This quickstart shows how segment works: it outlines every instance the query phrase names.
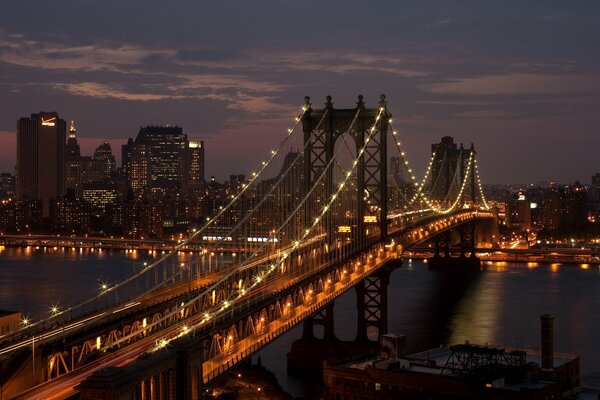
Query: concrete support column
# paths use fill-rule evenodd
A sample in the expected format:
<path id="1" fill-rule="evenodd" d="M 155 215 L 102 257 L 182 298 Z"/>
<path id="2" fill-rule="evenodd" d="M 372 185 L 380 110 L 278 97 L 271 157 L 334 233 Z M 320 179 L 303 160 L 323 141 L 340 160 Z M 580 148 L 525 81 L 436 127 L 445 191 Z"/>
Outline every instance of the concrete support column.
<path id="1" fill-rule="evenodd" d="M 165 379 L 165 375 L 168 373 L 164 371 L 159 373 L 158 378 L 158 395 L 160 400 L 162 400 L 166 398 L 165 384 L 166 384 Z"/>
<path id="2" fill-rule="evenodd" d="M 357 335 L 355 340 L 359 342 L 364 342 L 368 341 L 367 328 L 367 323 L 365 317 L 365 313 L 366 307 L 364 299 L 366 290 L 365 291 L 364 280 L 355 286 L 356 295 L 357 303 Z"/>
<path id="3" fill-rule="evenodd" d="M 333 312 L 334 304 L 335 303 L 331 302 L 326 306 L 325 320 L 324 327 L 324 340 L 331 341 L 335 340 L 335 335 L 334 316 Z"/>
<path id="4" fill-rule="evenodd" d="M 314 339 L 314 319 L 311 315 L 304 320 L 303 324 L 303 328 L 302 339 L 305 340 L 310 340 Z"/>

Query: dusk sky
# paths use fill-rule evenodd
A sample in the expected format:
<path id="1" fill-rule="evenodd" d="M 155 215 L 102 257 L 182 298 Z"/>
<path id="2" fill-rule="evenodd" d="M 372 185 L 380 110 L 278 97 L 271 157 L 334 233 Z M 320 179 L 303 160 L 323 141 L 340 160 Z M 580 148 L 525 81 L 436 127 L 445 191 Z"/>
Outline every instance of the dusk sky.
<path id="1" fill-rule="evenodd" d="M 380 94 L 385 93 L 399 133 L 415 170 L 424 171 L 432 143 L 449 134 L 467 145 L 474 141 L 484 183 L 532 182 L 548 179 L 570 184 L 577 179 L 589 184 L 591 175 L 600 170 L 600 2 L 595 0 L 551 1 L 427 1 L 306 1 L 262 0 L 251 1 L 59 0 L 55 1 L 4 1 L 0 18 L 0 171 L 15 173 L 17 119 L 41 111 L 56 111 L 65 120 L 75 119 L 82 151 L 87 156 L 104 140 L 109 140 L 120 164 L 121 144 L 129 137 L 135 137 L 141 125 L 179 124 L 191 139 L 205 140 L 207 176 L 216 175 L 220 181 L 231 173 L 247 173 L 280 141 L 307 94 L 312 97 L 313 107 L 321 107 L 326 95 L 332 95 L 336 107 L 353 108 L 358 94 L 363 94 L 368 106 L 375 106 Z"/>

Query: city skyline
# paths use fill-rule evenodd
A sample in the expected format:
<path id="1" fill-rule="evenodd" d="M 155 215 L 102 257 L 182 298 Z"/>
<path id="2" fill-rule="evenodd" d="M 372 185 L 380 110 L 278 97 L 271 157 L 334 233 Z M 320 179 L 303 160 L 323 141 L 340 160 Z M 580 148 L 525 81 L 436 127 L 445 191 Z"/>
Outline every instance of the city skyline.
<path id="1" fill-rule="evenodd" d="M 403 2 L 310 4 L 266 1 L 250 6 L 240 2 L 202 6 L 182 1 L 169 6 L 156 3 L 87 3 L 38 4 L 30 9 L 20 4 L 9 4 L 0 19 L 0 70 L 3 76 L 0 124 L 0 170 L 13 173 L 16 160 L 16 119 L 41 111 L 55 111 L 66 120 L 76 120 L 82 154 L 89 154 L 106 139 L 117 149 L 138 131 L 140 125 L 180 125 L 192 140 L 206 141 L 206 176 L 216 175 L 220 180 L 233 173 L 248 173 L 283 135 L 306 94 L 311 96 L 314 108 L 321 108 L 326 95 L 332 95 L 336 107 L 353 107 L 357 94 L 364 94 L 367 105 L 375 106 L 381 92 L 387 94 L 393 118 L 416 171 L 424 170 L 428 146 L 446 135 L 453 136 L 457 142 L 474 143 L 482 156 L 481 173 L 488 183 L 523 183 L 550 180 L 587 183 L 598 169 L 594 150 L 600 143 L 599 127 L 598 55 L 595 49 L 600 37 L 597 27 L 600 6 L 589 3 L 536 2 L 482 3 Z M 59 24 L 47 15 L 65 15 Z M 231 147 L 232 138 L 241 145 Z"/>

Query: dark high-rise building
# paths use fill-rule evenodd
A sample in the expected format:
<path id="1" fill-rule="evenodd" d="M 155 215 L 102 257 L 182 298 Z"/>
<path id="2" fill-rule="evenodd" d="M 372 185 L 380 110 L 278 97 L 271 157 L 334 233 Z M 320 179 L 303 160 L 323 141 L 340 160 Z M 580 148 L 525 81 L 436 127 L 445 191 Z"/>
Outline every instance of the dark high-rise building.
<path id="1" fill-rule="evenodd" d="M 65 180 L 66 122 L 60 118 L 56 112 L 41 112 L 37 114 L 32 114 L 30 118 L 21 118 L 17 124 L 17 199 L 38 199 L 42 201 L 44 218 L 49 215 L 49 200 L 65 193 Z"/>
<path id="2" fill-rule="evenodd" d="M 148 126 L 141 128 L 135 140 L 129 139 L 127 144 L 123 145 L 122 149 L 123 171 L 126 177 L 129 188 L 135 192 L 145 189 L 170 189 L 175 188 L 198 189 L 204 181 L 204 145 L 202 141 L 194 141 L 188 142 L 187 137 L 179 126 Z"/>
<path id="3" fill-rule="evenodd" d="M 109 178 L 116 169 L 116 161 L 114 156 L 109 142 L 105 140 L 101 145 L 97 147 L 94 153 L 93 158 L 95 160 L 102 161 L 104 165 L 104 177 Z"/>
<path id="4" fill-rule="evenodd" d="M 169 188 L 181 186 L 182 178 L 182 163 L 184 150 L 187 139 L 187 135 L 183 134 L 181 127 L 175 126 L 147 126 L 140 129 L 135 141 L 135 145 L 144 145 L 147 149 L 147 153 L 149 169 L 149 177 L 148 187 L 153 188 Z"/>
<path id="5" fill-rule="evenodd" d="M 122 145 L 121 150 L 121 170 L 122 174 L 126 179 L 129 183 L 130 176 L 129 167 L 131 159 L 131 153 L 133 149 L 134 143 L 133 139 L 129 138 L 126 144 Z"/>
<path id="6" fill-rule="evenodd" d="M 575 229 L 583 227 L 587 221 L 587 191 L 579 182 L 575 182 L 572 186 L 562 186 L 552 185 L 546 192 L 544 198 L 544 212 L 543 219 L 544 229 L 550 231 Z"/>
<path id="7" fill-rule="evenodd" d="M 15 194 L 16 186 L 16 177 L 9 173 L 0 173 L 0 199 L 6 199 L 13 198 Z"/>
<path id="8" fill-rule="evenodd" d="M 105 163 L 101 160 L 96 160 L 88 156 L 81 156 L 77 157 L 67 157 L 65 174 L 66 176 L 66 190 L 72 189 L 78 198 L 82 196 L 83 187 L 86 183 L 104 181 L 105 177 Z"/>
<path id="9" fill-rule="evenodd" d="M 518 191 L 515 195 L 511 196 L 508 202 L 508 210 L 507 221 L 509 226 L 519 228 L 523 231 L 525 231 L 532 228 L 532 213 L 531 204 L 525 191 Z"/>

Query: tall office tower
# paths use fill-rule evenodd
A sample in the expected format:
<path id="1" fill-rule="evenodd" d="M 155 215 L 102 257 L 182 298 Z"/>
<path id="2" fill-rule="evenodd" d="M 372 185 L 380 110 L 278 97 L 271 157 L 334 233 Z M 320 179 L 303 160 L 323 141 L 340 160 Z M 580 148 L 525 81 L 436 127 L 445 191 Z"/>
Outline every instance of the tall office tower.
<path id="1" fill-rule="evenodd" d="M 182 186 L 184 179 L 184 171 L 187 136 L 182 132 L 182 128 L 175 126 L 147 126 L 140 129 L 135 141 L 130 140 L 123 148 L 124 169 L 126 172 L 129 185 L 134 191 L 144 188 L 173 188 Z M 124 164 L 127 159 L 127 165 Z"/>
<path id="2" fill-rule="evenodd" d="M 30 118 L 21 118 L 17 123 L 17 199 L 37 199 L 42 201 L 43 217 L 49 217 L 49 200 L 65 193 L 65 180 L 66 124 L 64 120 L 60 119 L 56 112 L 41 112 L 37 114 L 32 114 Z"/>
<path id="3" fill-rule="evenodd" d="M 146 145 L 138 144 L 134 144 L 129 152 L 129 161 L 127 167 L 127 179 L 129 188 L 135 193 L 150 187 L 150 173 L 149 158 L 150 160 L 148 149 Z"/>
<path id="4" fill-rule="evenodd" d="M 105 140 L 101 145 L 97 147 L 94 153 L 93 158 L 95 160 L 102 161 L 104 164 L 104 174 L 106 178 L 109 178 L 116 168 L 116 161 L 114 156 L 109 142 Z"/>
<path id="5" fill-rule="evenodd" d="M 204 181 L 204 146 L 203 141 L 191 141 L 185 143 L 184 161 L 182 164 L 183 171 L 182 172 L 183 180 L 182 187 L 188 189 L 199 188 Z"/>
<path id="6" fill-rule="evenodd" d="M 128 182 L 130 178 L 129 167 L 131 158 L 131 154 L 134 144 L 133 138 L 129 138 L 126 144 L 121 145 L 121 172 Z"/>
<path id="7" fill-rule="evenodd" d="M 72 121 L 71 119 L 69 133 L 67 143 L 67 154 L 66 152 L 67 157 L 80 157 L 80 147 L 76 138 L 76 130 L 73 119 Z"/>
<path id="8" fill-rule="evenodd" d="M 149 176 L 150 180 L 149 185 L 152 188 L 170 188 L 180 186 L 182 179 L 182 157 L 187 139 L 187 135 L 183 134 L 182 128 L 175 126 L 146 126 L 140 130 L 136 138 L 135 143 L 144 145 L 148 148 L 149 164 Z"/>

